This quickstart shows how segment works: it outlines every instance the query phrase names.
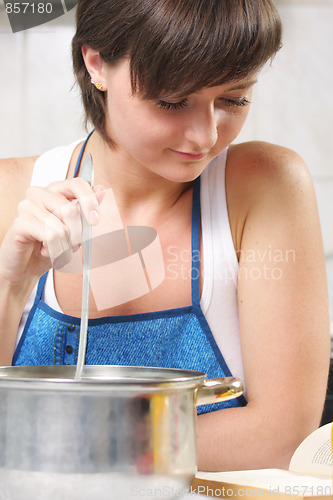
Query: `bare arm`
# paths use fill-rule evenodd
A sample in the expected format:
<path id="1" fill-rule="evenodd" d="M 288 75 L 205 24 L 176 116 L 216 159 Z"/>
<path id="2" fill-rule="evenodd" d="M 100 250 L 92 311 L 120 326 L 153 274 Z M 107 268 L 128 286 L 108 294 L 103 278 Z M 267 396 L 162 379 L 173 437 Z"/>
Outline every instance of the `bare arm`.
<path id="1" fill-rule="evenodd" d="M 33 288 L 42 274 L 52 267 L 55 258 L 63 254 L 70 256 L 76 250 L 79 242 L 73 233 L 81 235 L 81 225 L 80 206 L 91 225 L 97 224 L 96 215 L 104 192 L 95 195 L 87 182 L 80 178 L 55 182 L 46 187 L 29 187 L 33 164 L 27 160 L 13 160 L 2 163 L 3 173 L 0 197 L 1 201 L 0 209 L 3 214 L 0 231 L 1 236 L 0 257 L 0 364 L 5 365 L 11 364 L 19 322 L 26 303 Z"/>
<path id="2" fill-rule="evenodd" d="M 234 238 L 240 254 L 238 294 L 242 354 L 246 381 L 248 405 L 244 408 L 229 409 L 200 416 L 198 420 L 198 436 L 199 468 L 203 470 L 233 470 L 276 467 L 287 468 L 292 454 L 300 442 L 319 425 L 325 396 L 330 352 L 328 309 L 324 258 L 316 204 L 312 183 L 303 161 L 289 150 L 260 143 L 237 148 L 232 156 L 229 173 L 231 224 L 234 229 Z"/>
<path id="3" fill-rule="evenodd" d="M 28 158 L 20 158 L 0 159 L 0 211 L 1 215 L 0 220 L 0 245 L 4 237 L 16 215 L 17 207 L 19 203 L 25 196 L 25 194 L 30 184 L 34 164 L 37 158 L 38 157 L 30 157 Z"/>
<path id="4" fill-rule="evenodd" d="M 30 183 L 35 157 L 18 159 L 0 159 L 0 211 L 1 215 L 0 220 L 0 244 L 2 245 L 3 240 L 8 230 L 16 215 L 17 207 L 19 203 L 24 197 Z M 29 290 L 24 290 L 22 286 L 12 290 L 6 281 L 2 280 L 0 275 L 0 316 L 1 320 L 0 331 L 0 339 L 6 339 L 6 341 L 0 341 L 1 345 L 0 350 L 0 364 L 11 364 L 11 360 L 15 342 L 15 334 L 26 302 L 29 296 Z"/>

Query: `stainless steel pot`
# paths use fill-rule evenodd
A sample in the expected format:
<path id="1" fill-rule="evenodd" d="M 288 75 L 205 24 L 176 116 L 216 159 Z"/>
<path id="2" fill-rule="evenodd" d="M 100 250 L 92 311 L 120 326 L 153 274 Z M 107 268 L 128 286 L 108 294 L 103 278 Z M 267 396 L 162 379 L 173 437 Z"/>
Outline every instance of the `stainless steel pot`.
<path id="1" fill-rule="evenodd" d="M 195 424 L 196 406 L 237 397 L 242 394 L 242 384 L 238 379 L 230 378 L 205 381 L 205 374 L 196 371 L 156 368 L 113 366 L 84 366 L 82 380 L 74 380 L 75 366 L 27 367 L 0 367 L 0 498 L 8 500 L 112 500 L 168 498 L 180 498 L 189 487 L 196 472 L 196 428 Z"/>

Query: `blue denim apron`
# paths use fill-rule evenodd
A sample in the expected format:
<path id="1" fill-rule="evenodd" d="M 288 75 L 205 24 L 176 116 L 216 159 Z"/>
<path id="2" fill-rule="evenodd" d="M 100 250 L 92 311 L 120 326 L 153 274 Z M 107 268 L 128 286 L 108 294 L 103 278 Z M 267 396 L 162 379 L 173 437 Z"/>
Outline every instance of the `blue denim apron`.
<path id="1" fill-rule="evenodd" d="M 189 369 L 205 372 L 208 379 L 232 375 L 218 347 L 200 306 L 199 289 L 199 261 L 196 257 L 199 249 L 200 201 L 200 177 L 194 182 L 193 195 L 192 222 L 192 265 L 191 288 L 192 305 L 184 307 L 147 313 L 90 319 L 88 325 L 87 347 L 85 364 L 90 365 L 123 365 L 161 367 Z M 66 315 L 52 309 L 42 299 L 47 272 L 39 281 L 35 300 L 13 358 L 13 365 L 73 365 L 77 363 L 80 326 L 80 318 Z M 198 407 L 198 414 L 223 408 L 242 406 L 246 404 L 246 399 L 242 396 L 232 400 Z M 75 174 L 76 176 L 86 142 L 82 149 L 76 167 Z"/>

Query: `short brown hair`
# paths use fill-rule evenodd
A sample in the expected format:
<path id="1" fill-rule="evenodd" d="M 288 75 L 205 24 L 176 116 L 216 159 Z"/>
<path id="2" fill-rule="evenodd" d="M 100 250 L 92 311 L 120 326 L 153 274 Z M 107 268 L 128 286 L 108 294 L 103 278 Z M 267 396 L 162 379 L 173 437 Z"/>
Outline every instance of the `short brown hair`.
<path id="1" fill-rule="evenodd" d="M 280 18 L 272 0 L 79 0 L 77 6 L 77 30 L 72 43 L 73 63 L 78 82 L 81 88 L 86 117 L 111 145 L 113 140 L 107 135 L 105 127 L 105 93 L 99 91 L 92 85 L 82 57 L 81 46 L 86 45 L 98 51 L 102 59 L 111 65 L 124 56 L 129 56 L 133 92 L 138 92 L 145 98 L 152 99 L 160 97 L 164 94 L 175 95 L 188 95 L 204 87 L 226 83 L 248 75 L 260 69 L 280 49 L 282 31 Z"/>

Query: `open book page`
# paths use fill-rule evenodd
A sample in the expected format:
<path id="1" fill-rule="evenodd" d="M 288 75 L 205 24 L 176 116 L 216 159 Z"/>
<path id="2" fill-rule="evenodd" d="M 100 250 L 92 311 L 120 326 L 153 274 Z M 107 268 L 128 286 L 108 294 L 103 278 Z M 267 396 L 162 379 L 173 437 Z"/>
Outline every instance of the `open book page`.
<path id="1" fill-rule="evenodd" d="M 271 499 L 275 496 L 297 500 L 305 497 L 314 499 L 323 496 L 328 500 L 333 500 L 333 475 L 332 452 L 332 422 L 321 427 L 308 436 L 296 450 L 290 463 L 289 470 L 274 469 L 252 470 L 225 472 L 197 472 L 193 485 L 193 491 L 200 494 L 237 500 L 243 500 L 243 496 L 258 496 L 266 500 Z"/>
<path id="2" fill-rule="evenodd" d="M 246 497 L 250 496 L 265 497 L 264 492 L 268 492 L 268 496 L 273 499 L 274 496 L 285 495 L 291 497 L 306 497 L 329 496 L 332 498 L 333 493 L 332 478 L 316 477 L 298 474 L 286 470 L 274 469 L 264 469 L 262 470 L 252 470 L 225 472 L 214 472 L 210 473 L 200 472 L 196 473 L 196 492 L 202 494 L 209 494 L 213 496 L 218 496 L 208 490 L 210 486 L 211 482 L 219 483 L 221 489 L 225 485 L 224 498 L 233 497 Z M 233 488 L 233 494 L 228 495 L 228 485 L 237 485 L 237 489 Z M 253 488 L 247 493 L 248 488 Z"/>
<path id="3" fill-rule="evenodd" d="M 289 470 L 294 472 L 328 477 L 332 479 L 333 475 L 332 450 L 332 439 L 331 435 L 332 431 L 332 422 L 317 429 L 302 442 L 295 452 L 290 463 Z"/>

